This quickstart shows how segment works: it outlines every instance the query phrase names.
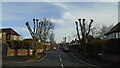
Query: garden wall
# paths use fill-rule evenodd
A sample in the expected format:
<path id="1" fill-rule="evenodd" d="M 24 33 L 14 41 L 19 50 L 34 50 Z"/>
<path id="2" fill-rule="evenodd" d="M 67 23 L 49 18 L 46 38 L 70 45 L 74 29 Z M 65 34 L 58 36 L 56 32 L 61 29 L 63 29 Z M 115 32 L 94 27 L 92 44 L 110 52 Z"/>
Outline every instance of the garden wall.
<path id="1" fill-rule="evenodd" d="M 30 49 L 28 53 L 28 49 L 15 49 L 17 50 L 9 48 L 7 50 L 7 56 L 22 56 L 33 55 L 33 49 Z M 37 49 L 38 54 L 39 53 L 42 53 L 43 51 L 43 49 Z"/>

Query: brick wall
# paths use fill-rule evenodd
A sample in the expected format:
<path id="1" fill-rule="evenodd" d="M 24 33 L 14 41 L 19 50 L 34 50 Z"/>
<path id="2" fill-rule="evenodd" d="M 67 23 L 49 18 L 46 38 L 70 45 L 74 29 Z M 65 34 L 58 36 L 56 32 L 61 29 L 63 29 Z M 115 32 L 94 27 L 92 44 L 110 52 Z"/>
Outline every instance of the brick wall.
<path id="1" fill-rule="evenodd" d="M 17 52 L 17 56 L 24 56 L 28 55 L 28 49 L 18 49 Z M 16 51 L 15 53 L 15 51 L 17 50 L 8 48 L 7 51 L 7 56 L 15 56 Z M 43 49 L 37 49 L 38 54 L 39 53 L 42 53 L 43 51 Z M 32 51 L 34 50 L 30 49 L 29 51 L 29 55 L 32 55 L 33 52 Z"/>

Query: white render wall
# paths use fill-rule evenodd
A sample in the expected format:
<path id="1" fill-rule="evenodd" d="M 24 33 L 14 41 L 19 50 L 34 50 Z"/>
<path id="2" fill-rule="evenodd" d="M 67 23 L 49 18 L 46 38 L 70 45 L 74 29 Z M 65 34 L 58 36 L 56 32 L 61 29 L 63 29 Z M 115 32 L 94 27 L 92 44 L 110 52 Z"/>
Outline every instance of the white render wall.
<path id="1" fill-rule="evenodd" d="M 120 32 L 115 32 L 117 33 L 113 33 L 106 36 L 106 39 L 111 39 L 120 38 Z"/>

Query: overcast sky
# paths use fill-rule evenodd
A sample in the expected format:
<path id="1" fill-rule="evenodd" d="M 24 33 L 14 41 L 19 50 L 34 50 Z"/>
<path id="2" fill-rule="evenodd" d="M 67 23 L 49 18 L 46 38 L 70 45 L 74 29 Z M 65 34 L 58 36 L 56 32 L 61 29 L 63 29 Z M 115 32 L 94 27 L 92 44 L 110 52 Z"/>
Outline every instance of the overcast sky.
<path id="1" fill-rule="evenodd" d="M 108 25 L 113 24 L 114 26 L 117 22 L 118 24 L 118 2 L 3 2 L 2 5 L 2 27 L 10 27 L 12 28 L 20 34 L 25 38 L 27 38 L 31 37 L 29 32 L 28 31 L 26 25 L 25 27 L 25 22 L 30 22 L 30 25 L 33 26 L 33 22 L 32 19 L 35 18 L 41 19 L 45 17 L 51 20 L 56 25 L 54 31 L 55 35 L 55 39 L 57 42 L 61 42 L 63 37 L 65 37 L 72 36 L 76 34 L 75 25 L 74 21 L 75 22 L 78 18 L 86 18 L 88 23 L 90 19 L 92 19 L 94 20 L 93 25 L 100 25 L 100 26 L 104 24 L 108 26 Z M 72 41 L 72 38 L 71 39 Z"/>

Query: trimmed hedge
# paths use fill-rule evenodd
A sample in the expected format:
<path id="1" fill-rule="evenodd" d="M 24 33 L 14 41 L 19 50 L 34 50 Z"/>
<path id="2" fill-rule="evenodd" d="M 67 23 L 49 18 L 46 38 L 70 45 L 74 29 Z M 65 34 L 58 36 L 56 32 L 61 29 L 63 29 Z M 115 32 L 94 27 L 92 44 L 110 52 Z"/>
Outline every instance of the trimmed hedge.
<path id="1" fill-rule="evenodd" d="M 117 54 L 119 54 L 120 53 L 119 49 L 120 51 L 120 39 L 111 39 L 107 41 L 106 49 L 106 53 Z"/>
<path id="2" fill-rule="evenodd" d="M 45 43 L 41 42 L 39 44 L 38 42 L 37 48 L 40 49 L 44 48 L 44 44 Z"/>
<path id="3" fill-rule="evenodd" d="M 103 39 L 93 39 L 95 40 L 91 40 L 88 44 L 88 48 L 89 50 L 91 46 L 93 50 L 93 52 L 99 53 L 103 52 L 107 54 L 119 54 L 120 50 L 119 52 L 120 48 L 120 39 L 109 39 L 111 40 Z"/>
<path id="4" fill-rule="evenodd" d="M 18 40 L 8 40 L 7 43 L 8 43 L 10 48 L 15 49 L 19 49 L 20 47 L 20 41 Z"/>
<path id="5" fill-rule="evenodd" d="M 10 48 L 13 49 L 29 49 L 27 48 L 33 49 L 34 47 L 34 41 L 30 40 L 28 41 L 16 40 L 8 40 L 7 43 L 8 43 Z M 42 42 L 41 42 L 37 44 L 37 48 L 39 49 L 44 47 L 44 43 Z"/>

